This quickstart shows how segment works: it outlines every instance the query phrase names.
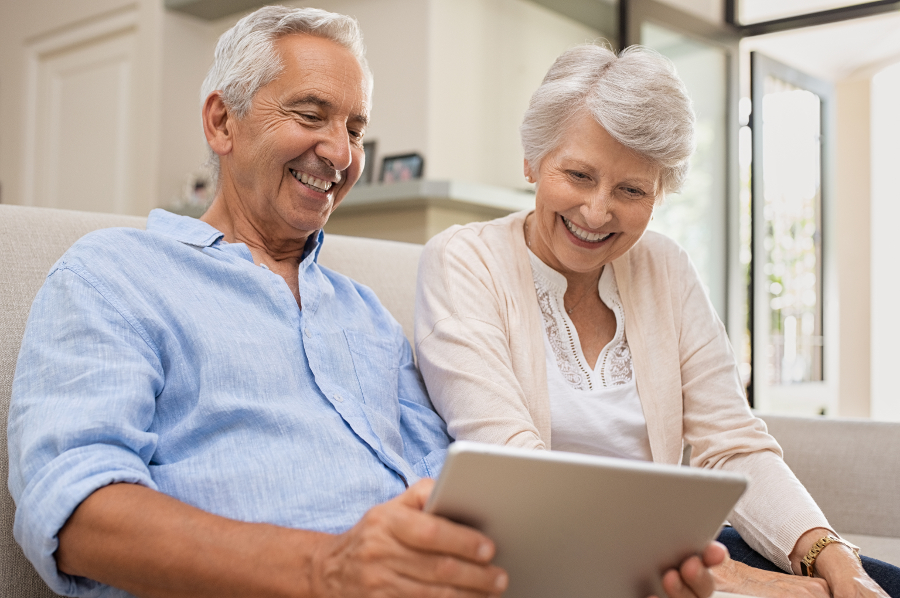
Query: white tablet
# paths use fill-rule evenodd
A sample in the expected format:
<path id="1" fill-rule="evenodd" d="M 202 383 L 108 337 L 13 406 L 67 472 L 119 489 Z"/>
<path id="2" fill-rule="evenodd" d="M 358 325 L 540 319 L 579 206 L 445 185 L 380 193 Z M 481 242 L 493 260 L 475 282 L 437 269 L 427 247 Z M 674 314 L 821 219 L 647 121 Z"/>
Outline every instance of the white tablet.
<path id="1" fill-rule="evenodd" d="M 743 476 L 732 473 L 559 452 L 523 450 L 469 442 L 457 442 L 451 445 L 446 463 L 424 510 L 479 529 L 495 542 L 497 549 L 495 564 L 507 570 L 510 580 L 507 598 L 575 598 L 582 597 L 645 598 L 650 595 L 666 596 L 660 584 L 661 574 L 690 555 L 701 552 L 716 535 L 748 483 Z"/>

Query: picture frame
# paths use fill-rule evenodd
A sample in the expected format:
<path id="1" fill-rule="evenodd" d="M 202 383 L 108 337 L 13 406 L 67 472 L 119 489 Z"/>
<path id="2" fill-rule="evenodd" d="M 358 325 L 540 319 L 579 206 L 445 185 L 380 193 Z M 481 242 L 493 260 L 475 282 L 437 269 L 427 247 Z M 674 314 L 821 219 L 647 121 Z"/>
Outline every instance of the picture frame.
<path id="1" fill-rule="evenodd" d="M 374 181 L 374 175 L 376 159 L 376 150 L 377 142 L 373 140 L 364 142 L 363 145 L 365 156 L 365 162 L 363 171 L 360 176 L 359 183 L 370 184 Z"/>
<path id="2" fill-rule="evenodd" d="M 423 156 L 417 153 L 400 154 L 383 158 L 381 171 L 379 179 L 381 183 L 389 184 L 422 178 L 424 167 L 424 160 Z"/>

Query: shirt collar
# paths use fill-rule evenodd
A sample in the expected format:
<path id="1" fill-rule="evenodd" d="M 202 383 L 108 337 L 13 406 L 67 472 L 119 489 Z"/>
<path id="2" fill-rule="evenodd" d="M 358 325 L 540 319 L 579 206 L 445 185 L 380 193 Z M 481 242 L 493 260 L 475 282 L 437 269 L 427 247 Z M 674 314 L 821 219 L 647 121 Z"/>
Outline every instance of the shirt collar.
<path id="1" fill-rule="evenodd" d="M 149 214 L 146 227 L 148 231 L 164 235 L 186 244 L 197 247 L 209 247 L 224 236 L 222 232 L 208 224 L 198 219 L 174 214 L 161 209 L 154 209 Z"/>
<path id="2" fill-rule="evenodd" d="M 215 244 L 224 237 L 223 233 L 202 220 L 186 216 L 177 215 L 162 209 L 154 209 L 149 213 L 146 229 L 150 232 L 161 234 L 172 238 L 182 243 L 197 247 L 209 247 Z M 324 232 L 320 230 L 314 235 L 310 235 L 305 246 L 301 262 L 305 262 L 308 255 L 313 254 L 313 261 L 317 262 L 324 239 Z"/>

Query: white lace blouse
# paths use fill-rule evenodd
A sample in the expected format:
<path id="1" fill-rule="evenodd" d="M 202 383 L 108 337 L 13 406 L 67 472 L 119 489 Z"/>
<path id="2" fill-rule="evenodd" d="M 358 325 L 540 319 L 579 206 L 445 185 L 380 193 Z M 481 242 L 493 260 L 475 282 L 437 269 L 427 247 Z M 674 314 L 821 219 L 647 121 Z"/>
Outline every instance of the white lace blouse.
<path id="1" fill-rule="evenodd" d="M 614 313 L 617 323 L 615 336 L 601 351 L 595 367 L 591 368 L 584 357 L 577 331 L 564 308 L 564 295 L 567 284 L 565 277 L 545 264 L 535 255 L 529 251 L 536 292 L 544 324 L 544 339 L 551 414 L 551 432 L 554 450 L 558 450 L 648 461 L 652 460 L 646 422 L 633 376 L 631 355 L 626 338 L 624 314 L 612 268 L 604 268 L 598 286 L 600 298 Z"/>

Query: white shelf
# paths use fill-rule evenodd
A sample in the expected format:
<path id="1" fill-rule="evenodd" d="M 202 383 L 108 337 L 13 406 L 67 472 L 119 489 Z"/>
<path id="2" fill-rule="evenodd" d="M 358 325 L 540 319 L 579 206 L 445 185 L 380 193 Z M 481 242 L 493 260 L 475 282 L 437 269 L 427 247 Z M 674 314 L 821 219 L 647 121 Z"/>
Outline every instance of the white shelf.
<path id="1" fill-rule="evenodd" d="M 534 208 L 534 196 L 532 192 L 459 181 L 439 180 L 414 180 L 399 183 L 387 184 L 358 184 L 351 190 L 343 201 L 341 207 L 361 207 L 397 203 L 418 202 L 424 200 L 428 203 L 449 204 L 461 204 L 505 210 L 511 212 Z"/>

